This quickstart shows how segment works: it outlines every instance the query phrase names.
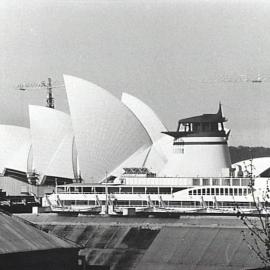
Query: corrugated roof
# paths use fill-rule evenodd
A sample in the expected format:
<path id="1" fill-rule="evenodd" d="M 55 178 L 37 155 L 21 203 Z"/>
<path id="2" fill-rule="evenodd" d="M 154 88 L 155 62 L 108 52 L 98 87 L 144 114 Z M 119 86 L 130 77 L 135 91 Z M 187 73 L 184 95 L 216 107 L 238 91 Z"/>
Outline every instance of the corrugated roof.
<path id="1" fill-rule="evenodd" d="M 86 255 L 88 264 L 105 265 L 110 265 L 110 269 L 125 270 L 131 269 L 136 270 L 177 270 L 181 269 L 188 270 L 228 270 L 251 269 L 262 267 L 261 263 L 250 249 L 242 237 L 241 230 L 246 229 L 242 221 L 235 217 L 205 216 L 181 216 L 180 219 L 152 218 L 136 218 L 110 217 L 106 218 L 98 216 L 94 217 L 87 216 L 73 217 L 50 215 L 20 215 L 24 218 L 38 224 L 42 224 L 44 228 L 61 237 L 64 237 L 86 247 L 80 253 Z M 248 233 L 245 237 L 249 237 Z"/>
<path id="2" fill-rule="evenodd" d="M 195 270 L 216 269 L 214 270 L 233 269 L 237 270 L 263 266 L 261 263 L 248 247 L 241 234 L 241 229 L 237 228 L 209 228 L 187 227 L 183 228 L 163 227 L 160 232 L 136 268 L 136 270 L 159 270 L 163 269 L 170 270 L 183 269 L 188 270 L 190 269 Z"/>
<path id="3" fill-rule="evenodd" d="M 53 235 L 46 233 L 20 220 L 19 218 L 5 214 L 0 211 L 0 226 L 1 230 L 0 237 L 0 254 L 18 252 L 32 251 L 53 249 L 64 248 L 75 248 L 75 245 L 71 245 L 71 244 L 58 238 Z"/>

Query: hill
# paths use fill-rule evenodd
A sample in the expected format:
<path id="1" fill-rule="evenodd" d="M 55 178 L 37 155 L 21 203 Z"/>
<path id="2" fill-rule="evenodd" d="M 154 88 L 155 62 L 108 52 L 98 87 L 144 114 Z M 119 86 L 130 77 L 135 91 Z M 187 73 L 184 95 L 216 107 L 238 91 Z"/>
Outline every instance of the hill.
<path id="1" fill-rule="evenodd" d="M 260 147 L 256 147 L 240 146 L 236 147 L 234 146 L 230 146 L 229 149 L 232 163 L 234 163 L 243 160 L 250 159 L 251 157 L 256 158 L 261 157 L 265 157 L 270 156 L 270 148 Z"/>

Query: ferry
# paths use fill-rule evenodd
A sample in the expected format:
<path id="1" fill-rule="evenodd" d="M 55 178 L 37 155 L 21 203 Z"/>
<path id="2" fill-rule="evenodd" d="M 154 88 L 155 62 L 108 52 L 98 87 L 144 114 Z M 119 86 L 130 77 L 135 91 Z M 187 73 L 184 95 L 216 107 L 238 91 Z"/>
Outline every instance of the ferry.
<path id="1" fill-rule="evenodd" d="M 237 170 L 232 168 L 228 147 L 228 139 L 230 131 L 225 129 L 224 125 L 225 119 L 220 105 L 217 114 L 205 114 L 179 120 L 176 131 L 165 131 L 163 135 L 172 137 L 171 151 L 167 158 L 167 163 L 158 174 L 145 167 L 129 167 L 123 168 L 123 173 L 119 176 L 110 175 L 100 182 L 95 184 L 77 183 L 56 186 L 53 194 L 46 195 L 43 199 L 43 205 L 50 206 L 53 212 L 104 213 L 114 215 L 126 215 L 140 213 L 199 213 L 203 212 L 224 213 L 253 212 L 263 208 L 267 205 L 267 192 L 270 179 L 263 177 L 254 178 L 251 171 L 244 177 L 242 169 Z"/>

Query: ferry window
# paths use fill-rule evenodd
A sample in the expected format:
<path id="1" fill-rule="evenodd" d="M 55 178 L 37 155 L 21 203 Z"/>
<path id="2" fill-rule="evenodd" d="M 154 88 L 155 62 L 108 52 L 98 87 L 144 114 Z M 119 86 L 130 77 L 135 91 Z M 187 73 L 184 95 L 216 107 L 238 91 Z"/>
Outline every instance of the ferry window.
<path id="1" fill-rule="evenodd" d="M 171 188 L 167 187 L 161 187 L 163 188 L 159 188 L 159 193 L 162 194 L 171 194 Z"/>
<path id="2" fill-rule="evenodd" d="M 65 192 L 65 187 L 57 187 L 57 191 L 58 193 L 62 193 Z"/>
<path id="3" fill-rule="evenodd" d="M 121 189 L 121 193 L 132 193 L 132 187 L 121 187 L 120 191 Z"/>
<path id="4" fill-rule="evenodd" d="M 88 205 L 95 205 L 95 201 L 88 201 Z"/>
<path id="5" fill-rule="evenodd" d="M 216 186 L 220 185 L 220 179 L 214 178 L 212 180 L 212 185 L 218 185 Z"/>
<path id="6" fill-rule="evenodd" d="M 192 195 L 192 191 L 189 191 L 189 195 Z"/>
<path id="7" fill-rule="evenodd" d="M 88 201 L 84 200 L 77 200 L 76 203 L 78 205 L 87 205 Z"/>
<path id="8" fill-rule="evenodd" d="M 234 188 L 234 196 L 238 196 L 238 189 L 236 188 Z"/>
<path id="9" fill-rule="evenodd" d="M 235 205 L 235 203 L 233 202 L 223 202 L 223 207 L 234 207 Z"/>
<path id="10" fill-rule="evenodd" d="M 219 188 L 216 188 L 216 195 L 219 195 Z"/>
<path id="11" fill-rule="evenodd" d="M 211 195 L 215 195 L 215 189 L 213 188 L 211 188 Z"/>
<path id="12" fill-rule="evenodd" d="M 205 191 L 207 190 L 203 189 L 202 190 L 202 195 L 206 195 L 206 192 Z"/>
<path id="13" fill-rule="evenodd" d="M 213 202 L 211 201 L 207 201 L 206 204 L 210 207 L 214 206 L 213 205 Z"/>
<path id="14" fill-rule="evenodd" d="M 201 189 L 198 189 L 198 195 L 201 195 Z"/>
<path id="15" fill-rule="evenodd" d="M 108 187 L 108 193 L 119 193 L 119 187 Z"/>
<path id="16" fill-rule="evenodd" d="M 105 193 L 105 187 L 95 187 L 95 191 L 98 193 Z"/>
<path id="17" fill-rule="evenodd" d="M 75 192 L 80 193 L 81 193 L 81 187 L 75 187 Z"/>
<path id="18" fill-rule="evenodd" d="M 73 193 L 75 189 L 73 188 L 75 187 L 70 187 L 70 192 Z"/>
<path id="19" fill-rule="evenodd" d="M 180 191 L 186 188 L 178 188 L 174 187 L 172 190 L 173 193 Z"/>
<path id="20" fill-rule="evenodd" d="M 222 185 L 225 186 L 230 186 L 230 179 L 226 178 L 227 179 L 222 179 Z"/>
<path id="21" fill-rule="evenodd" d="M 142 201 L 142 205 L 145 206 L 147 206 L 148 202 L 146 201 Z"/>
<path id="22" fill-rule="evenodd" d="M 91 193 L 92 192 L 92 188 L 90 187 L 83 187 L 83 193 Z"/>
<path id="23" fill-rule="evenodd" d="M 182 206 L 182 202 L 180 201 L 169 201 L 169 202 L 171 206 L 180 207 Z"/>
<path id="24" fill-rule="evenodd" d="M 182 201 L 182 205 L 183 207 L 186 206 L 193 207 L 193 202 L 189 201 Z"/>
<path id="25" fill-rule="evenodd" d="M 152 201 L 155 206 L 159 206 L 159 201 Z"/>
<path id="26" fill-rule="evenodd" d="M 240 179 L 232 179 L 232 185 L 235 186 L 240 186 Z"/>
<path id="27" fill-rule="evenodd" d="M 147 188 L 146 189 L 146 193 L 149 194 L 158 194 L 158 188 L 156 187 L 150 187 L 152 188 L 149 187 Z"/>
<path id="28" fill-rule="evenodd" d="M 122 201 L 117 201 L 117 205 L 120 206 L 129 206 L 129 201 L 125 200 L 127 201 L 123 200 L 120 200 Z"/>
<path id="29" fill-rule="evenodd" d="M 130 201 L 130 205 L 133 206 L 142 206 L 142 201 Z"/>
<path id="30" fill-rule="evenodd" d="M 250 205 L 249 206 L 249 202 L 240 202 L 236 204 L 240 207 L 250 207 L 253 203 Z M 255 205 L 256 204 L 252 205 L 255 206 Z"/>
<path id="31" fill-rule="evenodd" d="M 243 195 L 246 196 L 247 194 L 247 189 L 243 189 Z"/>
<path id="32" fill-rule="evenodd" d="M 224 189 L 222 187 L 220 190 L 220 195 L 224 195 Z"/>
<path id="33" fill-rule="evenodd" d="M 67 205 L 71 205 L 71 201 L 67 200 L 63 200 L 62 202 L 63 204 L 69 206 Z"/>
<path id="34" fill-rule="evenodd" d="M 210 188 L 207 188 L 207 195 L 210 195 Z"/>
<path id="35" fill-rule="evenodd" d="M 197 186 L 200 185 L 200 179 L 198 178 L 193 178 L 193 186 Z"/>
<path id="36" fill-rule="evenodd" d="M 248 194 L 251 194 L 252 192 L 252 190 L 250 189 L 248 189 Z"/>
<path id="37" fill-rule="evenodd" d="M 233 189 L 231 187 L 229 190 L 229 195 L 233 196 Z"/>
<path id="38" fill-rule="evenodd" d="M 239 189 L 239 196 L 242 196 L 242 189 Z"/>
<path id="39" fill-rule="evenodd" d="M 225 195 L 228 195 L 228 188 L 225 188 Z"/>
<path id="40" fill-rule="evenodd" d="M 206 178 L 202 179 L 203 181 L 203 185 L 205 186 L 206 185 L 210 185 L 210 179 Z"/>
<path id="41" fill-rule="evenodd" d="M 133 187 L 133 193 L 145 194 L 145 188 L 143 187 Z"/>
<path id="42" fill-rule="evenodd" d="M 169 204 L 169 202 L 167 201 L 163 201 L 163 204 L 166 206 L 170 205 Z"/>
<path id="43" fill-rule="evenodd" d="M 195 190 L 197 189 L 193 190 L 193 195 L 197 195 L 197 190 Z"/>
<path id="44" fill-rule="evenodd" d="M 198 201 L 195 201 L 194 204 L 196 206 L 200 206 L 202 204 Z"/>
<path id="45" fill-rule="evenodd" d="M 70 203 L 71 205 L 75 205 L 75 200 L 71 200 Z"/>
<path id="46" fill-rule="evenodd" d="M 241 179 L 241 186 L 248 186 L 250 181 L 250 179 Z"/>

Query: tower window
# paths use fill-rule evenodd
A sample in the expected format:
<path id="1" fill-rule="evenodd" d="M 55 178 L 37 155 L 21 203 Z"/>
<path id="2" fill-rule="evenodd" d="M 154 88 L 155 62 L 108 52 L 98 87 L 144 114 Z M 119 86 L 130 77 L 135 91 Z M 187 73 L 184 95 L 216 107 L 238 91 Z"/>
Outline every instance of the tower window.
<path id="1" fill-rule="evenodd" d="M 175 140 L 173 144 L 173 153 L 182 154 L 184 153 L 184 142 L 182 138 L 179 138 Z"/>

